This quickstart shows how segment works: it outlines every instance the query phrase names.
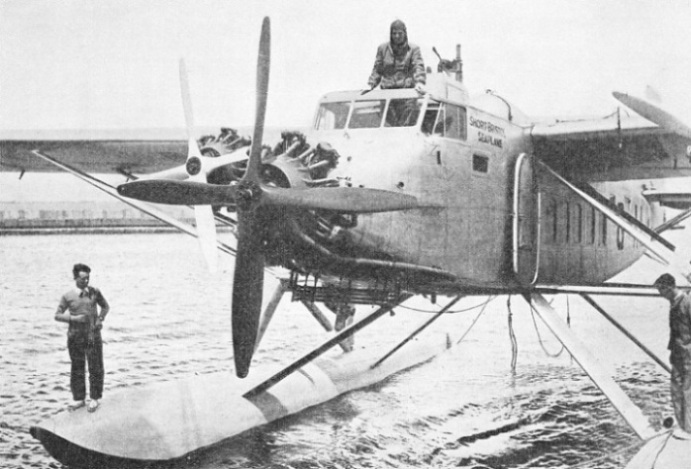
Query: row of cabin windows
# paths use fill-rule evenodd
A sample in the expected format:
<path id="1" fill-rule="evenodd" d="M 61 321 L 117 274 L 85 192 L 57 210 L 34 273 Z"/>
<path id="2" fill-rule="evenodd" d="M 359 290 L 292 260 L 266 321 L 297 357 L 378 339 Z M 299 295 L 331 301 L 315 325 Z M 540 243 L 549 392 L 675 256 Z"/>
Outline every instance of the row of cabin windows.
<path id="1" fill-rule="evenodd" d="M 607 246 L 608 240 L 608 226 L 612 223 L 604 215 L 591 206 L 584 206 L 580 203 L 564 203 L 560 212 L 557 200 L 550 200 L 548 205 L 546 214 L 547 218 L 545 238 L 546 242 L 552 244 L 579 244 Z M 619 250 L 624 248 L 625 231 L 621 228 L 616 225 L 616 245 Z M 643 209 L 634 204 L 634 217 L 639 220 L 643 217 Z M 624 204 L 620 202 L 616 206 L 620 211 L 624 212 Z M 644 223 L 649 226 L 649 217 Z M 611 202 L 616 202 L 612 197 Z M 638 245 L 637 241 L 633 242 Z"/>

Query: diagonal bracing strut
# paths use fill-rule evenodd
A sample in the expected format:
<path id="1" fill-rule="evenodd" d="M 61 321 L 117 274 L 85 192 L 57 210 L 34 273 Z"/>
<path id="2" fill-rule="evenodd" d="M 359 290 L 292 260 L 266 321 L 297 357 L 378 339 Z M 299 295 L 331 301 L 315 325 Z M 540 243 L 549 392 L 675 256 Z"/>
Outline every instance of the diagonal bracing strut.
<path id="1" fill-rule="evenodd" d="M 671 368 L 651 350 L 643 344 L 634 336 L 629 332 L 617 321 L 601 307 L 586 293 L 581 293 L 581 296 L 594 308 L 616 327 L 627 337 L 664 369 L 669 373 L 671 373 Z"/>
<path id="2" fill-rule="evenodd" d="M 526 293 L 524 297 L 529 304 L 538 314 L 552 332 L 566 348 L 599 389 L 604 393 L 607 398 L 640 438 L 645 440 L 655 435 L 655 431 L 640 409 L 630 399 L 613 379 L 608 371 L 602 366 L 597 357 L 592 354 L 578 339 L 566 325 L 557 315 L 555 311 L 541 294 L 535 292 L 531 295 Z"/>
<path id="3" fill-rule="evenodd" d="M 301 368 L 358 331 L 370 324 L 390 311 L 395 307 L 411 297 L 412 295 L 408 293 L 404 293 L 399 296 L 396 302 L 382 306 L 377 310 L 358 322 L 346 328 L 320 346 L 286 367 L 271 377 L 245 393 L 243 397 L 248 399 L 254 397 L 270 388 L 288 376 Z"/>
<path id="4" fill-rule="evenodd" d="M 426 321 L 412 333 L 376 362 L 369 368 L 373 369 L 377 367 L 406 344 L 430 325 L 445 313 L 456 303 L 462 298 L 462 295 L 458 295 L 443 308 Z"/>

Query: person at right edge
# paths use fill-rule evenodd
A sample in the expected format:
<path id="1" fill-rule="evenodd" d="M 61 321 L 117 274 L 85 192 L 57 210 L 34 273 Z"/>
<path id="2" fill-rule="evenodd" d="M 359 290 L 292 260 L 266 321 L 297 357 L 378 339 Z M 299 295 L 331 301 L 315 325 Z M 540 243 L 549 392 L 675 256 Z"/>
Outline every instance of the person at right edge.
<path id="1" fill-rule="evenodd" d="M 378 47 L 375 61 L 371 75 L 368 81 L 368 85 L 371 90 L 380 84 L 382 89 L 403 88 L 414 88 L 422 95 L 425 91 L 426 75 L 424 63 L 419 47 L 408 42 L 406 25 L 401 20 L 396 20 L 390 26 L 390 42 L 383 43 Z"/>
<path id="2" fill-rule="evenodd" d="M 672 368 L 671 377 L 671 398 L 677 423 L 679 427 L 673 431 L 673 436 L 680 439 L 691 440 L 691 298 L 677 288 L 675 278 L 667 273 L 660 276 L 654 283 L 660 295 L 669 301 L 671 306 L 669 313 L 670 336 L 668 346 Z"/>

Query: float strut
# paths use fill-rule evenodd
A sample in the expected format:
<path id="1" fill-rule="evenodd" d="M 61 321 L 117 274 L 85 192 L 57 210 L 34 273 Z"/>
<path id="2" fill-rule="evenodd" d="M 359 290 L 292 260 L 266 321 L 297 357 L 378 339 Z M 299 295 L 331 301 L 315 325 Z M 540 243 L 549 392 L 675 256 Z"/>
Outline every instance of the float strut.
<path id="1" fill-rule="evenodd" d="M 331 332 L 333 329 L 330 322 L 319 308 L 315 303 L 304 300 L 302 300 L 303 305 L 308 309 L 313 316 L 327 332 Z"/>
<path id="2" fill-rule="evenodd" d="M 305 300 L 301 301 L 304 305 L 310 312 L 313 316 L 327 332 L 331 332 L 333 329 L 330 322 L 316 304 Z M 340 342 L 339 345 L 344 352 L 348 352 L 351 351 L 347 346 Z"/>
<path id="3" fill-rule="evenodd" d="M 397 351 L 430 325 L 443 314 L 447 312 L 452 306 L 460 300 L 464 296 L 460 295 L 456 297 L 443 308 L 424 323 L 419 327 L 410 335 L 401 342 L 371 366 L 370 369 L 373 369 L 377 367 Z"/>
<path id="4" fill-rule="evenodd" d="M 279 382 L 308 363 L 312 361 L 342 341 L 354 334 L 391 310 L 399 304 L 410 298 L 412 295 L 406 293 L 400 295 L 395 303 L 384 305 L 368 316 L 356 323 L 346 328 L 339 333 L 311 352 L 304 356 L 247 392 L 242 397 L 249 399 L 265 391 Z"/>
<path id="5" fill-rule="evenodd" d="M 258 329 L 255 347 L 255 351 L 257 350 L 265 332 L 282 298 L 288 287 L 288 280 L 284 279 L 280 279 L 277 287 L 269 303 L 265 309 L 262 315 L 261 323 Z"/>

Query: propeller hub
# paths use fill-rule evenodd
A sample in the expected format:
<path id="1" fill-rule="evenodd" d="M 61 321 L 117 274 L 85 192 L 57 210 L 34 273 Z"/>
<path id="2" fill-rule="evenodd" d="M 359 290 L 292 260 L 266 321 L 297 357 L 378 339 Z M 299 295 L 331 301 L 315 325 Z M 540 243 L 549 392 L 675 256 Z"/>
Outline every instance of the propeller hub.
<path id="1" fill-rule="evenodd" d="M 202 165 L 200 158 L 195 156 L 193 156 L 188 159 L 186 163 L 186 167 L 187 173 L 191 176 L 195 176 L 200 173 Z"/>
<path id="2" fill-rule="evenodd" d="M 235 193 L 237 207 L 248 211 L 256 200 L 257 202 L 262 192 L 259 184 L 253 181 L 241 181 L 239 184 Z"/>

